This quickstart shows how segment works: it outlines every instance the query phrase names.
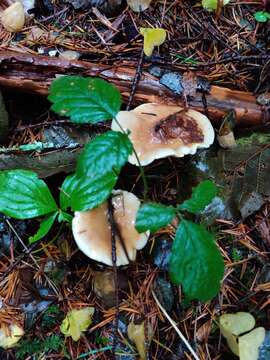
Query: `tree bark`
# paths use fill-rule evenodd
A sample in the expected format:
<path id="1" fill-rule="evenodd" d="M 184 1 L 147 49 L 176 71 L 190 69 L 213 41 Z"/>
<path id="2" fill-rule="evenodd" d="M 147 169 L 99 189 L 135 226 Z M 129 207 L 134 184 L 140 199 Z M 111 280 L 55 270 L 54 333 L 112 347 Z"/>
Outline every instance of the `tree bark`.
<path id="1" fill-rule="evenodd" d="M 51 82 L 59 75 L 74 75 L 93 76 L 100 77 L 113 83 L 118 87 L 121 92 L 124 99 L 129 97 L 132 84 L 135 74 L 135 69 L 124 64 L 115 64 L 111 66 L 96 64 L 84 61 L 70 61 L 65 59 L 55 58 L 44 56 L 6 51 L 0 51 L 0 86 L 12 88 L 26 92 L 34 93 L 46 96 Z M 236 114 L 236 124 L 239 126 L 246 126 L 259 125 L 269 120 L 270 116 L 269 111 L 265 109 L 256 102 L 256 97 L 251 93 L 238 91 L 216 86 L 212 86 L 210 92 L 206 95 L 206 99 L 209 117 L 213 123 L 219 123 L 226 112 L 230 110 L 234 110 Z M 143 72 L 134 97 L 134 105 L 143 102 L 151 102 L 173 104 L 183 106 L 183 99 L 175 94 L 167 88 L 159 83 L 159 80 L 146 72 Z M 197 91 L 195 97 L 189 102 L 189 106 L 194 109 L 200 111 L 205 110 L 202 100 L 202 94 Z"/>

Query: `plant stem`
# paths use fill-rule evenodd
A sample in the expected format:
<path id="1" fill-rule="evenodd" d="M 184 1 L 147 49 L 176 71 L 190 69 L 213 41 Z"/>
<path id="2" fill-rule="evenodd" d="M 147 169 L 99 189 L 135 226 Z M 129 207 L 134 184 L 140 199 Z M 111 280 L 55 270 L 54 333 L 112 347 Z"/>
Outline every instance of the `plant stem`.
<path id="1" fill-rule="evenodd" d="M 112 259 L 114 276 L 115 296 L 115 310 L 116 308 L 114 326 L 113 336 L 112 353 L 115 359 L 116 355 L 117 335 L 119 320 L 119 296 L 118 281 L 117 264 L 116 243 L 116 232 L 117 234 L 116 225 L 113 216 L 113 208 L 112 201 L 111 196 L 108 200 L 108 208 L 109 220 L 111 228 L 111 243 Z"/>
<path id="2" fill-rule="evenodd" d="M 137 160 L 140 172 L 143 182 L 144 187 L 143 192 L 143 198 L 145 202 L 147 199 L 148 190 L 148 186 L 144 170 L 142 166 L 137 153 L 132 143 L 132 149 Z M 129 134 L 129 132 L 123 128 L 121 124 L 120 124 L 116 118 L 114 118 L 115 121 L 122 132 L 128 136 Z"/>

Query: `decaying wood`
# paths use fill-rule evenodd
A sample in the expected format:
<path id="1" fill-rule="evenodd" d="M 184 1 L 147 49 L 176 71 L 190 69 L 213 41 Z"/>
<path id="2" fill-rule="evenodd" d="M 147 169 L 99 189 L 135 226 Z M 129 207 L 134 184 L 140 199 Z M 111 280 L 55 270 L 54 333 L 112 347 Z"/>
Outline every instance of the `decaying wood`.
<path id="1" fill-rule="evenodd" d="M 26 170 L 31 170 L 36 172 L 41 178 L 45 178 L 61 172 L 69 173 L 74 170 L 77 158 L 81 151 L 80 147 L 79 149 L 73 150 L 69 150 L 67 149 L 59 151 L 52 151 L 46 154 L 35 155 L 25 154 L 9 154 L 11 155 L 3 154 L 0 155 L 0 170 L 8 170 L 17 169 L 22 167 Z"/>
<path id="2" fill-rule="evenodd" d="M 113 66 L 99 65 L 84 61 L 71 61 L 64 59 L 5 51 L 0 51 L 0 86 L 7 87 L 43 95 L 47 95 L 49 86 L 52 80 L 58 75 L 67 74 L 72 75 L 97 76 L 105 79 L 115 84 L 119 89 L 126 100 L 129 97 L 131 86 L 135 73 L 135 69 L 123 64 L 114 64 Z M 264 120 L 269 120 L 269 112 L 256 103 L 256 97 L 250 93 L 233 90 L 216 86 L 212 86 L 210 93 L 206 97 L 209 116 L 213 122 L 219 122 L 227 111 L 232 109 L 235 110 L 237 126 L 248 126 L 261 124 Z M 134 100 L 135 103 L 149 102 L 164 103 L 183 105 L 183 100 L 178 96 L 164 86 L 160 84 L 158 79 L 145 72 L 144 72 L 138 85 Z M 204 111 L 201 93 L 197 92 L 195 98 L 189 102 L 190 107 L 200 111 Z"/>

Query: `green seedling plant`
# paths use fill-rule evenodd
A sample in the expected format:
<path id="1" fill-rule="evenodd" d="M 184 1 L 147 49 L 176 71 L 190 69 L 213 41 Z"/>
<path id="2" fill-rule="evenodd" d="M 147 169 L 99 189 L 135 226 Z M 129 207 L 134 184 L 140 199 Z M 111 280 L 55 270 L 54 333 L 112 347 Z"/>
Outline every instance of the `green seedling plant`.
<path id="1" fill-rule="evenodd" d="M 196 215 L 203 211 L 217 194 L 217 189 L 213 182 L 207 180 L 200 183 L 197 187 L 193 189 L 191 198 L 176 207 L 162 205 L 155 203 L 150 203 L 142 205 L 137 214 L 136 223 L 136 227 L 137 231 L 142 232 L 149 230 L 154 233 L 161 228 L 167 226 L 176 217 L 180 220 L 180 225 L 176 228 L 175 238 L 173 242 L 169 264 L 169 273 L 171 281 L 177 285 L 181 284 L 187 300 L 197 299 L 203 301 L 207 301 L 214 297 L 219 290 L 224 271 L 224 265 L 222 257 L 215 243 L 214 236 L 202 225 L 186 219 L 184 215 L 186 212 Z"/>
<path id="2" fill-rule="evenodd" d="M 254 15 L 254 17 L 257 22 L 264 23 L 270 20 L 270 13 L 266 11 L 257 11 Z"/>
<path id="3" fill-rule="evenodd" d="M 134 150 L 127 133 L 115 131 L 108 131 L 97 136 L 85 146 L 77 161 L 75 173 L 66 177 L 60 189 L 58 204 L 53 197 L 47 185 L 35 172 L 27 170 L 0 171 L 0 212 L 8 216 L 18 219 L 28 219 L 42 217 L 39 229 L 29 240 L 31 244 L 46 236 L 56 220 L 60 222 L 72 220 L 72 212 L 90 210 L 96 208 L 109 198 L 116 183 L 121 170 Z M 218 293 L 224 270 L 222 257 L 215 243 L 214 237 L 203 225 L 187 220 L 186 213 L 198 215 L 211 201 L 215 197 L 217 190 L 215 185 L 210 181 L 204 181 L 195 188 L 190 199 L 175 207 L 152 203 L 146 203 L 142 205 L 137 214 L 136 227 L 139 232 L 150 230 L 154 232 L 168 225 L 175 217 L 179 218 L 180 224 L 176 231 L 171 253 L 169 274 L 173 283 L 182 285 L 187 299 L 195 299 L 203 301 L 208 301 Z M 52 110 L 63 116 L 68 116 L 71 122 L 78 124 L 94 124 L 115 118 L 121 107 L 121 96 L 119 90 L 111 84 L 99 78 L 85 78 L 77 76 L 64 76 L 55 80 L 50 87 L 49 100 L 53 103 Z M 140 167 L 144 181 L 144 187 L 147 187 L 144 170 Z"/>

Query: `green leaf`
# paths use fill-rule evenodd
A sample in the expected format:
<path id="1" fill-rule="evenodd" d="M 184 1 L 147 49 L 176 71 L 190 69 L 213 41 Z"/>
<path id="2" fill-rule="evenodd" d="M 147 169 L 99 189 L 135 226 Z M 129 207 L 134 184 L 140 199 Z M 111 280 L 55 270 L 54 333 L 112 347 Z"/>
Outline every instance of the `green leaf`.
<path id="1" fill-rule="evenodd" d="M 117 176 L 111 172 L 94 178 L 87 175 L 86 176 L 78 177 L 74 174 L 67 177 L 64 182 L 60 190 L 60 205 L 62 210 L 66 210 L 69 206 L 74 211 L 84 211 L 92 209 L 98 206 L 104 202 L 110 195 L 114 186 L 115 186 L 117 180 Z"/>
<path id="2" fill-rule="evenodd" d="M 167 225 L 172 221 L 175 215 L 175 209 L 172 207 L 154 203 L 148 203 L 150 204 L 145 204 L 141 206 L 137 214 L 135 227 L 139 233 L 146 232 L 144 231 L 150 230 L 152 233 Z"/>
<path id="3" fill-rule="evenodd" d="M 211 181 L 210 180 L 206 180 L 202 182 L 197 186 L 198 187 L 192 189 L 192 195 L 190 199 L 185 201 L 180 205 L 178 207 L 179 210 L 185 210 L 190 212 L 196 214 L 202 211 L 212 200 L 217 194 L 217 188 L 215 184 Z"/>
<path id="4" fill-rule="evenodd" d="M 173 283 L 178 285 L 182 284 L 185 294 L 188 300 L 196 299 L 204 302 L 209 300 L 216 296 L 220 287 L 220 282 L 223 276 L 224 270 L 224 263 L 221 255 L 215 243 L 214 237 L 202 226 L 186 220 L 182 220 L 180 225 L 177 230 L 173 244 L 169 267 L 170 277 Z"/>
<path id="5" fill-rule="evenodd" d="M 92 124 L 114 118 L 120 109 L 121 103 L 121 96 L 119 90 L 113 85 L 99 78 L 85 78 L 78 76 L 63 76 L 53 81 L 50 87 L 48 99 L 53 103 L 52 110 L 61 115 L 69 116 L 74 123 L 92 123 Z"/>
<path id="6" fill-rule="evenodd" d="M 132 145 L 127 135 L 120 132 L 112 131 L 108 131 L 105 133 L 97 136 L 91 141 L 86 145 L 78 160 L 76 173 L 80 176 L 86 175 L 87 174 L 92 177 L 105 175 L 104 174 L 113 170 L 119 174 L 121 168 L 127 161 L 129 156 L 132 152 Z"/>
<path id="7" fill-rule="evenodd" d="M 45 236 L 47 235 L 47 234 L 50 230 L 58 214 L 58 212 L 54 212 L 41 221 L 39 229 L 35 235 L 30 237 L 29 239 L 29 243 L 31 244 L 39 240 Z"/>
<path id="8" fill-rule="evenodd" d="M 73 218 L 73 216 L 68 213 L 64 212 L 65 211 L 60 211 L 58 217 L 58 222 L 66 222 L 71 223 Z"/>
<path id="9" fill-rule="evenodd" d="M 117 180 L 117 176 L 113 173 L 109 173 L 102 176 L 94 178 L 90 178 L 89 176 L 85 176 L 79 179 L 78 187 L 71 193 L 71 207 L 73 211 L 84 211 L 92 209 L 98 206 L 108 199 L 115 185 Z"/>
<path id="10" fill-rule="evenodd" d="M 10 171 L 4 171 L 0 172 L 0 211 L 6 215 L 18 219 L 26 219 L 48 214 L 58 210 L 57 205 L 49 189 L 44 181 L 39 179 L 36 173 L 26 170 L 12 170 Z"/>
<path id="11" fill-rule="evenodd" d="M 202 0 L 202 4 L 203 8 L 209 11 L 212 11 L 217 9 L 218 1 L 219 0 Z M 231 0 L 223 0 L 223 5 L 227 5 L 230 1 Z"/>
<path id="12" fill-rule="evenodd" d="M 258 11 L 254 14 L 254 18 L 255 18 L 257 22 L 267 22 L 270 18 L 270 13 L 265 11 Z"/>

